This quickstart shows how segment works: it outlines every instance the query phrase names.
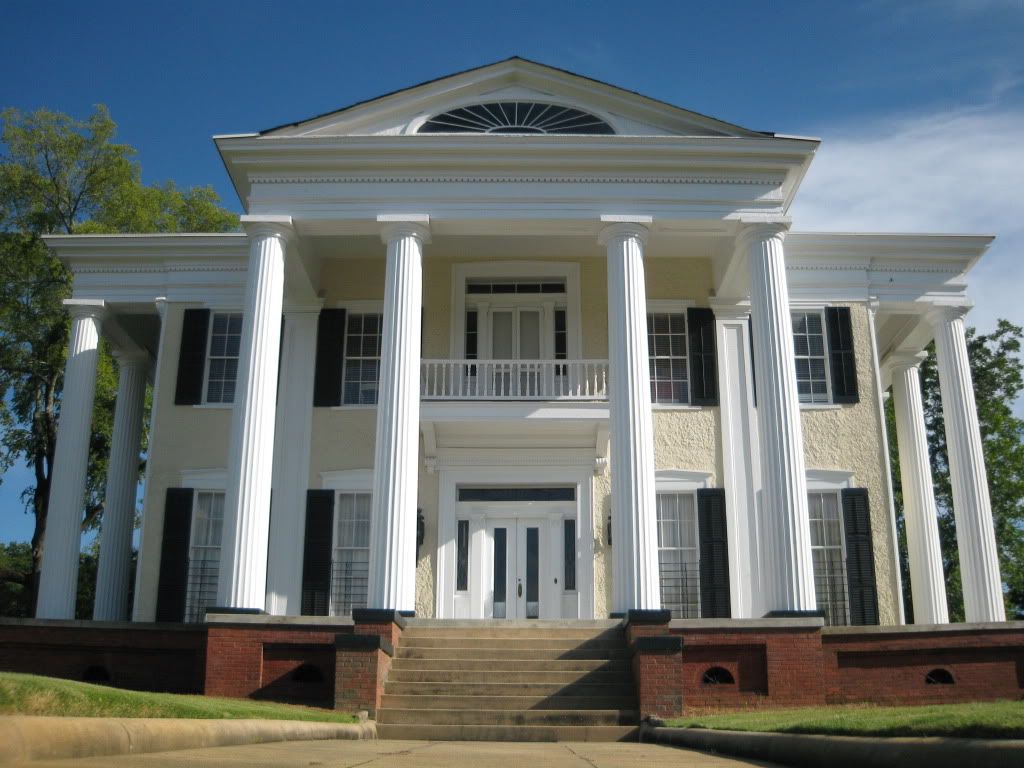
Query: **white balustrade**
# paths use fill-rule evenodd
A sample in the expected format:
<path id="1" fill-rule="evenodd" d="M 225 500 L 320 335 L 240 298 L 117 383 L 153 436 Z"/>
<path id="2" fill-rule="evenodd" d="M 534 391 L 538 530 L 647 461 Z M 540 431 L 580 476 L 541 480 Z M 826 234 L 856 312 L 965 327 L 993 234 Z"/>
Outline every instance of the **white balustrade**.
<path id="1" fill-rule="evenodd" d="M 608 396 L 608 360 L 523 360 L 423 359 L 421 363 L 421 397 L 425 400 L 606 400 Z"/>

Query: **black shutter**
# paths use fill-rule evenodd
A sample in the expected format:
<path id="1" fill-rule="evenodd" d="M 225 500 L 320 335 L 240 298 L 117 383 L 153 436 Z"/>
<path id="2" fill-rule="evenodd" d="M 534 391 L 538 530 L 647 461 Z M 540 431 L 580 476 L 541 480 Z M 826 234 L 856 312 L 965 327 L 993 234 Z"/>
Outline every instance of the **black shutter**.
<path id="1" fill-rule="evenodd" d="M 322 309 L 319 313 L 316 349 L 316 363 L 314 385 L 314 407 L 325 407 L 342 405 L 342 373 L 345 343 L 346 309 Z"/>
<path id="2" fill-rule="evenodd" d="M 727 527 L 724 488 L 699 489 L 697 495 L 700 559 L 700 597 L 702 618 L 731 618 L 731 610 Z"/>
<path id="3" fill-rule="evenodd" d="M 180 622 L 184 620 L 188 578 L 188 561 L 193 495 L 193 488 L 168 488 L 166 493 L 156 609 L 156 622 Z"/>
<path id="4" fill-rule="evenodd" d="M 329 489 L 324 490 L 308 490 L 307 495 L 302 582 L 301 615 L 328 615 L 330 602 L 331 578 L 331 556 L 335 491 Z"/>
<path id="5" fill-rule="evenodd" d="M 867 489 L 861 488 L 843 489 L 842 495 L 843 513 L 846 547 L 846 565 L 850 615 L 850 622 L 854 625 L 873 625 L 879 623 L 874 558 L 870 519 L 870 509 Z"/>
<path id="6" fill-rule="evenodd" d="M 689 353 L 690 383 L 690 404 L 695 405 L 718 405 L 719 401 L 717 370 L 714 312 L 709 308 L 691 308 L 687 309 L 687 326 Z"/>
<path id="7" fill-rule="evenodd" d="M 828 335 L 829 353 L 833 395 L 833 402 L 842 404 L 857 403 L 859 399 L 850 310 L 848 307 L 830 307 L 825 310 Z"/>
<path id="8" fill-rule="evenodd" d="M 184 312 L 178 366 L 175 399 L 175 405 L 194 405 L 202 403 L 202 395 L 210 315 L 210 309 L 186 309 Z"/>

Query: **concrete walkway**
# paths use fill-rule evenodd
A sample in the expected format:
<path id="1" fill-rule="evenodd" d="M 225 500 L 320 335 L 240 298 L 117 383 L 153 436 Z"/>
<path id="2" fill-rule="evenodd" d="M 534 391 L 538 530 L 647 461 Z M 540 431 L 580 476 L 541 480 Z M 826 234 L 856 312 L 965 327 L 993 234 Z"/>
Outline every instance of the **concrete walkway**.
<path id="1" fill-rule="evenodd" d="M 461 768 L 520 768 L 633 768 L 641 764 L 646 768 L 740 768 L 744 766 L 769 766 L 768 763 L 715 756 L 683 749 L 647 744 L 623 743 L 541 743 L 382 741 L 293 742 L 119 756 L 29 763 L 25 768 L 88 768 L 145 766 L 155 768 L 213 766 L 217 768 L 279 766 L 286 768 L 352 768 L 357 765 L 372 768 Z"/>

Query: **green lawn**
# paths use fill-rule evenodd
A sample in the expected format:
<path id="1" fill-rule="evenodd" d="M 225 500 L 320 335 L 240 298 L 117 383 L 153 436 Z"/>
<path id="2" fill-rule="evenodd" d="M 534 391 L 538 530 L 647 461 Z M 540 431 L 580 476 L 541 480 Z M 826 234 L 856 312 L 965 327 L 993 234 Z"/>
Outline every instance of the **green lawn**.
<path id="1" fill-rule="evenodd" d="M 0 672 L 0 714 L 45 715 L 99 717 L 135 717 L 213 719 L 219 718 L 234 719 L 250 718 L 351 723 L 357 721 L 353 715 L 323 709 L 248 700 L 174 694 L 137 692 L 55 678 L 15 673 Z"/>
<path id="2" fill-rule="evenodd" d="M 889 707 L 858 705 L 716 714 L 681 718 L 666 721 L 671 726 L 730 730 L 861 736 L 931 736 L 977 738 L 1024 738 L 1024 701 L 999 701 L 984 703 Z"/>

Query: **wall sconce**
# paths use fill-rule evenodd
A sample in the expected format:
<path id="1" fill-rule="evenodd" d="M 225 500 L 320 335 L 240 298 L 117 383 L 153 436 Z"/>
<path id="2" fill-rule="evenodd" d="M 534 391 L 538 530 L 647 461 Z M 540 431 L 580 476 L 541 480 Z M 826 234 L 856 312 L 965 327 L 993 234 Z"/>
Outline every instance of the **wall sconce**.
<path id="1" fill-rule="evenodd" d="M 422 509 L 417 509 L 417 533 L 416 537 L 417 559 L 419 555 L 419 548 L 423 545 L 425 537 L 425 519 Z"/>
<path id="2" fill-rule="evenodd" d="M 612 544 L 612 521 L 611 514 L 609 514 L 607 518 L 606 527 L 606 538 L 609 548 Z"/>

